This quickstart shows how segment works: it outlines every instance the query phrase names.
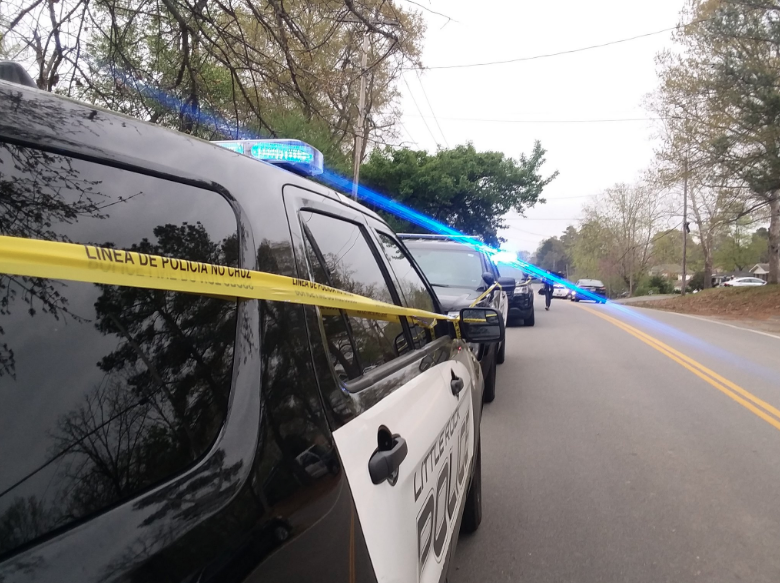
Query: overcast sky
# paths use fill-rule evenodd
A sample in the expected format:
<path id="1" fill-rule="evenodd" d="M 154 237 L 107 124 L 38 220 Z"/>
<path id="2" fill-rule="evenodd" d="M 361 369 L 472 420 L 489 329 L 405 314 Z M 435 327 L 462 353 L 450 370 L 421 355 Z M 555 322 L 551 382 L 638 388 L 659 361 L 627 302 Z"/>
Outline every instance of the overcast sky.
<path id="1" fill-rule="evenodd" d="M 530 151 L 536 138 L 547 151 L 546 173 L 558 170 L 561 175 L 546 188 L 547 204 L 530 209 L 524 218 L 509 219 L 510 228 L 500 234 L 507 239 L 506 249 L 534 251 L 541 239 L 561 233 L 567 225 L 575 222 L 588 198 L 617 182 L 632 182 L 652 160 L 655 130 L 651 121 L 584 123 L 549 123 L 561 121 L 647 118 L 651 115 L 643 108 L 643 98 L 657 86 L 655 54 L 672 43 L 670 31 L 632 41 L 573 54 L 502 65 L 424 71 L 419 80 L 415 71 L 407 71 L 400 87 L 403 94 L 401 135 L 415 147 L 434 151 L 437 144 L 453 146 L 471 141 L 478 150 L 498 150 L 513 158 Z M 466 64 L 533 56 L 580 48 L 653 32 L 677 25 L 683 0 L 628 1 L 624 0 L 559 0 L 555 2 L 535 0 L 416 0 L 420 5 L 452 17 L 453 22 L 425 11 L 427 27 L 422 63 L 428 67 Z M 426 99 L 426 93 L 441 128 L 437 127 Z M 469 120 L 519 120 L 523 122 Z"/>

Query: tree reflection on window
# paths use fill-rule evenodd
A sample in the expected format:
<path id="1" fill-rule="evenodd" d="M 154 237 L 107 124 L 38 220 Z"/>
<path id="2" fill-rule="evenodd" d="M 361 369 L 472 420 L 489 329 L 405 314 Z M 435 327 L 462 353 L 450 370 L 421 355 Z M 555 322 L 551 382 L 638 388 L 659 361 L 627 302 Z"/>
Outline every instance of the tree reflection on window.
<path id="1" fill-rule="evenodd" d="M 306 253 L 312 276 L 316 282 L 387 303 L 394 303 L 389 287 L 361 227 L 353 223 L 309 211 L 304 211 L 300 214 L 306 240 Z M 355 378 L 397 357 L 401 353 L 409 350 L 403 336 L 403 328 L 399 322 L 355 317 L 340 311 L 337 316 L 325 310 L 323 314 L 323 323 L 327 345 L 333 366 L 342 381 Z"/>
<path id="2" fill-rule="evenodd" d="M 181 472 L 209 450 L 224 423 L 231 385 L 237 316 L 237 301 L 185 293 L 0 275 L 0 453 L 0 555 L 46 533 L 134 495 L 141 490 Z M 229 203 L 215 193 L 89 162 L 0 143 L 0 234 L 46 240 L 98 245 L 229 266 L 238 266 L 237 222 Z M 199 209 L 205 223 L 175 220 L 195 207 Z"/>

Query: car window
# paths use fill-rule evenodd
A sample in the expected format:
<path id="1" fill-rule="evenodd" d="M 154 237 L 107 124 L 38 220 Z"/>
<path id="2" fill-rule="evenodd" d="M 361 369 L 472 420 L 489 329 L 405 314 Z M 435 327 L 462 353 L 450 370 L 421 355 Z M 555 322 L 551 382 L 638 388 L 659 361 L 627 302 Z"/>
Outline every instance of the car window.
<path id="1" fill-rule="evenodd" d="M 372 250 L 363 228 L 352 222 L 305 210 L 300 213 L 300 219 L 305 233 L 307 256 L 313 279 L 317 282 L 387 303 L 395 303 L 384 275 Z M 340 311 L 322 310 L 327 347 L 336 374 L 343 381 L 353 379 L 409 350 L 401 323 L 355 317 Z"/>
<path id="2" fill-rule="evenodd" d="M 408 307 L 434 312 L 436 310 L 434 302 L 422 279 L 402 249 L 390 236 L 380 232 L 378 234 L 381 247 L 397 279 L 402 303 Z M 411 325 L 411 330 L 415 348 L 420 348 L 432 340 L 432 334 L 426 327 L 418 325 Z"/>
<path id="3" fill-rule="evenodd" d="M 443 287 L 460 287 L 470 289 L 476 289 L 484 285 L 482 261 L 479 253 L 466 247 L 460 248 L 443 248 L 438 244 L 415 244 L 407 243 L 408 248 L 432 285 Z"/>
<path id="4" fill-rule="evenodd" d="M 231 384 L 238 303 L 191 294 L 0 274 L 0 493 L 0 554 L 111 505 L 183 470 L 209 450 L 225 419 Z M 231 266 L 238 266 L 237 222 L 230 204 L 216 193 L 128 171 L 0 142 L 0 235 L 96 245 Z"/>
<path id="5" fill-rule="evenodd" d="M 503 277 L 511 277 L 515 279 L 518 284 L 528 279 L 527 274 L 521 270 L 517 268 L 505 265 L 500 265 L 499 268 L 500 275 Z"/>
<path id="6" fill-rule="evenodd" d="M 422 279 L 401 248 L 391 237 L 379 232 L 379 239 L 382 249 L 397 279 L 400 287 L 401 301 L 406 307 L 432 312 L 435 310 L 433 299 L 425 286 Z"/>

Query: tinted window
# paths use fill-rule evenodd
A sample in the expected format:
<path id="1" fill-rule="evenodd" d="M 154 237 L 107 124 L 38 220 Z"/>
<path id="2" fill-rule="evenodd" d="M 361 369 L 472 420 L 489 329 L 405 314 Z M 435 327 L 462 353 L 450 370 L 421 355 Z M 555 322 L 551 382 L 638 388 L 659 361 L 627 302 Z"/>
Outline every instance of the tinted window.
<path id="1" fill-rule="evenodd" d="M 315 281 L 340 289 L 388 303 L 394 303 L 387 283 L 364 232 L 363 228 L 353 223 L 309 211 L 301 211 L 300 216 L 305 234 L 308 260 Z M 343 380 L 355 378 L 372 369 L 393 359 L 400 353 L 408 349 L 400 323 L 354 317 L 342 312 L 322 310 L 326 339 L 332 363 L 338 376 Z"/>
<path id="2" fill-rule="evenodd" d="M 435 304 L 422 279 L 406 255 L 397 243 L 389 236 L 379 232 L 379 238 L 382 249 L 390 264 L 400 287 L 401 301 L 405 306 L 435 312 Z M 433 336 L 429 327 L 435 324 L 435 321 L 429 321 L 423 325 L 416 323 L 410 325 L 413 340 L 415 348 L 420 348 L 432 340 Z"/>
<path id="3" fill-rule="evenodd" d="M 0 553 L 121 500 L 184 469 L 209 449 L 225 418 L 231 382 L 236 323 L 236 302 L 188 294 L 5 275 L 0 273 L 0 543 Z M 0 234 L 21 237 L 91 244 L 234 266 L 238 264 L 237 225 L 231 206 L 215 193 L 126 171 L 0 143 Z"/>
<path id="4" fill-rule="evenodd" d="M 522 270 L 510 266 L 504 265 L 500 265 L 499 270 L 502 277 L 511 277 L 515 279 L 518 284 L 529 278 Z"/>
<path id="5" fill-rule="evenodd" d="M 420 276 L 397 243 L 391 237 L 379 232 L 379 239 L 384 253 L 388 260 L 400 286 L 400 293 L 402 302 L 405 306 L 430 311 L 435 311 L 434 303 Z"/>
<path id="6" fill-rule="evenodd" d="M 410 243 L 406 245 L 433 286 L 448 287 L 461 287 L 471 289 L 477 289 L 485 284 L 482 278 L 483 268 L 480 254 L 466 247 L 460 248 L 443 248 L 439 243 L 426 244 Z"/>

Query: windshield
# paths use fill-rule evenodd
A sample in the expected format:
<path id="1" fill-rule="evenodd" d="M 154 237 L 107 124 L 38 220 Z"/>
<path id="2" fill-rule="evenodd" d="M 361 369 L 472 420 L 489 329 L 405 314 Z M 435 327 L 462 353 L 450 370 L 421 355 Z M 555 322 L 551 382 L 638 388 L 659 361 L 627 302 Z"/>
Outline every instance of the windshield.
<path id="1" fill-rule="evenodd" d="M 406 245 L 433 286 L 442 287 L 461 287 L 471 289 L 476 289 L 484 285 L 482 277 L 483 269 L 479 254 L 469 249 L 454 249 L 436 248 L 432 245 Z"/>
<path id="2" fill-rule="evenodd" d="M 578 282 L 578 286 L 581 287 L 604 287 L 604 286 L 602 282 L 598 280 L 580 280 L 580 282 Z"/>
<path id="3" fill-rule="evenodd" d="M 517 284 L 521 283 L 528 279 L 528 276 L 521 270 L 517 268 L 509 266 L 503 265 L 498 266 L 501 277 L 511 277 L 515 279 Z"/>

